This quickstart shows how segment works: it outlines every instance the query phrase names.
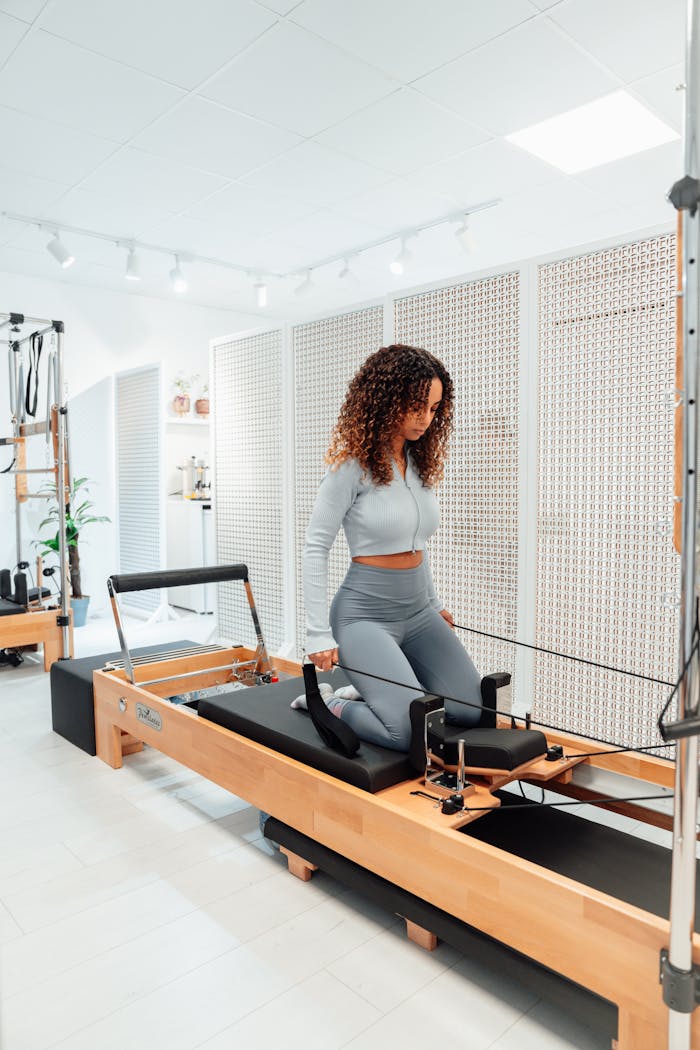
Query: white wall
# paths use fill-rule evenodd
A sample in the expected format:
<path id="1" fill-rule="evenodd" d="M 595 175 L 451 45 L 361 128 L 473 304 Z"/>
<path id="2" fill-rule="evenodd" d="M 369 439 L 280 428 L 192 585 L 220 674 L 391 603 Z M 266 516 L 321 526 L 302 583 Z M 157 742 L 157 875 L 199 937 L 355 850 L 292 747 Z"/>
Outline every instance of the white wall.
<path id="1" fill-rule="evenodd" d="M 224 331 L 246 330 L 260 321 L 253 315 L 189 305 L 179 301 L 163 300 L 0 272 L 0 312 L 19 312 L 31 316 L 62 320 L 65 325 L 64 363 L 69 399 L 93 386 L 112 373 L 162 360 L 167 386 L 177 372 L 208 374 L 209 339 Z M 0 567 L 15 566 L 13 478 L 0 475 Z M 30 501 L 23 510 L 24 534 L 23 557 L 33 562 L 36 553 L 30 542 L 45 509 L 39 501 Z M 5 347 L 0 346 L 0 438 L 11 433 Z M 105 493 L 105 508 L 97 506 L 96 513 L 108 513 L 114 496 L 106 478 L 93 488 L 93 496 Z M 85 593 L 98 592 L 104 585 L 104 579 L 90 579 L 90 564 L 82 577 Z M 32 452 L 40 467 L 44 462 L 43 437 L 31 439 L 42 445 Z M 9 465 L 12 453 L 0 448 L 0 470 Z M 105 546 L 111 549 L 115 542 L 108 526 L 103 537 Z M 75 440 L 73 454 L 76 467 L 83 458 Z M 45 389 L 43 384 L 40 391 L 41 418 L 44 413 Z M 31 478 L 30 488 L 41 483 L 36 476 Z"/>

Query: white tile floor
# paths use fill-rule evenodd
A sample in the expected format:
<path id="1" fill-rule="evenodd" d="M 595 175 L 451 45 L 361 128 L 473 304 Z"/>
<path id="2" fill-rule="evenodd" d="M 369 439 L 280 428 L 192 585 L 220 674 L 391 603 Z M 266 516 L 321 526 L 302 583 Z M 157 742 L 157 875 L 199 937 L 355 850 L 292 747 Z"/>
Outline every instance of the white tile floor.
<path id="1" fill-rule="evenodd" d="M 407 941 L 401 922 L 318 872 L 307 885 L 288 875 L 283 861 L 260 836 L 256 810 L 150 748 L 126 760 L 124 768 L 115 772 L 51 732 L 49 676 L 29 654 L 20 669 L 0 668 L 0 974 L 2 1050 L 228 1050 L 285 1049 L 419 1050 L 444 1042 L 461 1050 L 603 1050 L 606 1042 L 532 994 L 443 944 L 429 955 Z M 134 646 L 183 637 L 205 639 L 212 621 L 194 618 L 160 625 L 129 624 L 129 641 Z M 94 621 L 76 633 L 77 656 L 117 649 L 112 622 Z"/>

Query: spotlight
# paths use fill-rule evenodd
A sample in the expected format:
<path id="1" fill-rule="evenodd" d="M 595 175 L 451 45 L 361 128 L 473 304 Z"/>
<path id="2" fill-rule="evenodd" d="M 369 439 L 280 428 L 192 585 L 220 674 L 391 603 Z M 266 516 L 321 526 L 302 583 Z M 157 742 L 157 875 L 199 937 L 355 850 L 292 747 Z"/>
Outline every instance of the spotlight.
<path id="1" fill-rule="evenodd" d="M 462 248 L 467 254 L 475 252 L 478 246 L 477 240 L 472 231 L 469 224 L 470 215 L 466 214 L 461 224 L 455 232 L 455 235 L 459 241 Z"/>
<path id="2" fill-rule="evenodd" d="M 125 279 L 132 281 L 140 281 L 141 279 L 139 258 L 136 254 L 135 250 L 132 246 L 128 252 L 125 275 Z"/>
<path id="3" fill-rule="evenodd" d="M 260 277 L 253 285 L 256 295 L 256 304 L 258 308 L 263 309 L 268 305 L 268 288 L 265 282 Z"/>
<path id="4" fill-rule="evenodd" d="M 46 246 L 47 251 L 53 256 L 63 269 L 66 269 L 74 263 L 75 257 L 69 253 L 60 238 L 59 234 L 55 233 L 54 237 L 50 240 Z"/>
<path id="5" fill-rule="evenodd" d="M 412 253 L 406 248 L 406 237 L 401 237 L 401 249 L 395 258 L 390 264 L 389 268 L 392 273 L 396 275 L 402 275 L 412 260 Z"/>
<path id="6" fill-rule="evenodd" d="M 187 282 L 183 274 L 180 266 L 179 257 L 175 254 L 175 267 L 171 270 L 169 274 L 173 292 L 180 294 L 186 292 L 188 287 Z"/>
<path id="7" fill-rule="evenodd" d="M 315 287 L 311 277 L 311 270 L 307 270 L 304 278 L 298 286 L 294 290 L 294 294 L 301 297 L 310 293 Z"/>

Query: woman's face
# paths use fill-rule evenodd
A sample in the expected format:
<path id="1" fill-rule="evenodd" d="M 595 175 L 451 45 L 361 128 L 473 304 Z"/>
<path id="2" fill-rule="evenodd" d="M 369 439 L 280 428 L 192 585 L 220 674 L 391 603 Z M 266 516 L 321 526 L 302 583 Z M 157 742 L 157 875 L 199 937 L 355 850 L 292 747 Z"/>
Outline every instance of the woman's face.
<path id="1" fill-rule="evenodd" d="M 443 388 L 441 380 L 435 376 L 431 383 L 427 401 L 419 410 L 412 410 L 407 413 L 399 425 L 398 435 L 407 441 L 417 441 L 429 427 L 436 413 L 442 398 Z"/>

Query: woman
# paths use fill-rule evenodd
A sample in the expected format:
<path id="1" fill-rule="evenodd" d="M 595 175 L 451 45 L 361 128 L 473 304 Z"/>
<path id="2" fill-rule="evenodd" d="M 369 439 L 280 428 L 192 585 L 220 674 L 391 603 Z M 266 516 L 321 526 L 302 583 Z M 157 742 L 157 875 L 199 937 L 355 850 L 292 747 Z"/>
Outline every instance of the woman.
<path id="1" fill-rule="evenodd" d="M 308 655 L 318 669 L 329 670 L 336 662 L 356 670 L 346 672 L 365 702 L 327 698 L 328 706 L 365 741 L 407 752 L 410 744 L 409 701 L 427 691 L 480 704 L 480 679 L 474 664 L 452 631 L 453 618 L 436 596 L 424 544 L 438 526 L 439 512 L 433 486 L 442 476 L 453 406 L 453 383 L 443 364 L 427 351 L 404 345 L 390 345 L 372 354 L 351 381 L 326 457 L 330 467 L 321 484 L 307 531 L 303 567 Z M 328 611 L 327 596 L 328 553 L 342 524 L 352 556 L 350 568 Z M 478 721 L 479 710 L 446 701 L 446 720 L 469 727 Z M 402 683 L 402 688 L 362 674 L 358 670 Z"/>

